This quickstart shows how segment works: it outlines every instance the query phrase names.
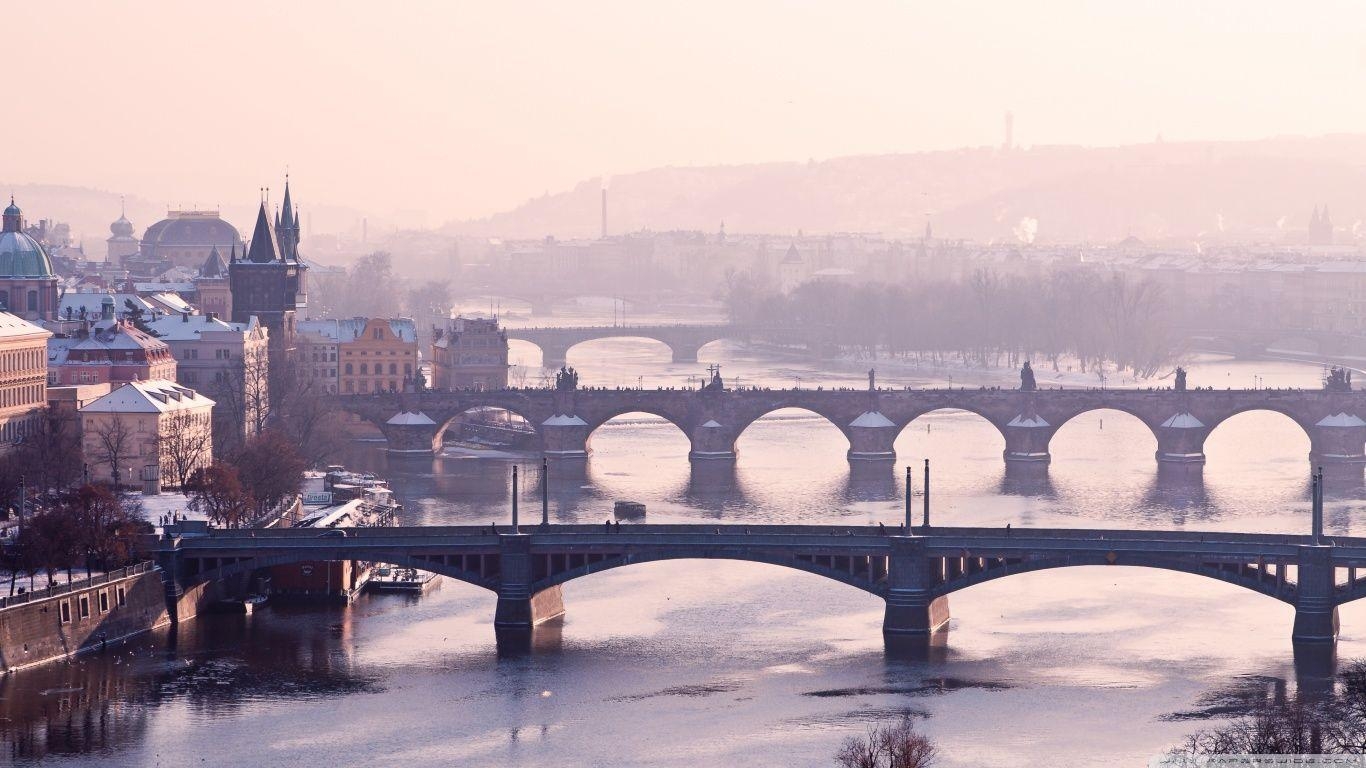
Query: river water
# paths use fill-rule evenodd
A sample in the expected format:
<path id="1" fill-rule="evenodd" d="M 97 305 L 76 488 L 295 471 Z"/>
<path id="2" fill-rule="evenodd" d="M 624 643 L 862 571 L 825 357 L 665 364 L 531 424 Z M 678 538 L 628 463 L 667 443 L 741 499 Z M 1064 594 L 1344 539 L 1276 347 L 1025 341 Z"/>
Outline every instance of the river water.
<path id="1" fill-rule="evenodd" d="M 0 733 L 5 757 L 19 765 L 399 765 L 827 766 L 843 738 L 908 710 L 942 750 L 942 765 L 1136 765 L 1273 691 L 1322 686 L 1323 670 L 1292 656 L 1291 607 L 1235 587 L 1190 575 L 1126 568 L 1069 568 L 1010 577 L 951 595 L 952 621 L 942 646 L 909 657 L 883 649 L 881 599 L 812 575 L 748 562 L 676 561 L 620 568 L 565 585 L 566 617 L 538 635 L 532 655 L 501 659 L 494 646 L 492 594 L 448 580 L 421 598 L 367 596 L 346 608 L 271 606 L 250 617 L 209 616 L 105 652 L 0 679 Z M 1155 442 L 1141 422 L 1120 412 L 1085 413 L 1063 427 L 1052 442 L 1053 462 L 1045 477 L 1007 477 L 996 430 L 970 413 L 937 411 L 910 424 L 896 445 L 902 460 L 932 459 L 934 522 L 947 524 L 1305 532 L 1308 528 L 1308 438 L 1286 417 L 1257 411 L 1233 418 L 1211 434 L 1204 475 L 1168 477 L 1154 467 Z M 860 523 L 900 521 L 903 499 L 892 469 L 851 471 L 841 433 L 818 417 L 798 411 L 773 414 L 744 432 L 733 471 L 687 462 L 688 440 L 670 424 L 639 414 L 614 420 L 595 433 L 587 465 L 551 472 L 551 519 L 562 522 L 601 522 L 617 498 L 643 501 L 653 522 Z M 507 460 L 450 455 L 430 459 L 387 457 L 376 444 L 355 444 L 345 463 L 388 477 L 405 505 L 403 524 L 481 523 L 508 518 Z M 664 346 L 634 338 L 582 344 L 569 354 L 585 385 L 680 385 L 706 365 L 672 366 Z M 868 364 L 823 365 L 717 342 L 701 355 L 747 385 L 862 386 Z M 1318 366 L 1208 359 L 1190 365 L 1190 386 L 1318 386 Z M 1327 507 L 1329 534 L 1357 533 L 1365 496 L 1358 472 L 1332 479 Z M 925 372 L 882 363 L 877 378 L 887 386 L 1008 383 L 1011 373 Z M 1341 658 L 1366 656 L 1366 606 L 1342 609 Z M 514 358 L 537 364 L 535 348 L 515 345 Z M 532 494 L 522 508 L 539 513 Z"/>

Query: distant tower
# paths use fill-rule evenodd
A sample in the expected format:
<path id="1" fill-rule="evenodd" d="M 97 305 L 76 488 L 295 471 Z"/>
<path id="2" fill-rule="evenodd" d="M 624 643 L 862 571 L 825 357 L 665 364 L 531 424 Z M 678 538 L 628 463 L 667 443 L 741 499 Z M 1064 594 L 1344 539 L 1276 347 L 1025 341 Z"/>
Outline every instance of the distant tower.
<path id="1" fill-rule="evenodd" d="M 137 255 L 139 251 L 139 241 L 134 235 L 134 226 L 127 218 L 123 202 L 121 199 L 121 216 L 110 225 L 111 235 L 107 240 L 106 262 L 120 266 L 126 258 Z"/>
<path id="2" fill-rule="evenodd" d="M 1013 112 L 1007 111 L 1005 114 L 1005 139 L 1003 147 L 1004 151 L 1009 151 L 1013 150 Z"/>
<path id="3" fill-rule="evenodd" d="M 601 238 L 606 239 L 608 235 L 607 220 L 607 204 L 608 192 L 606 186 L 601 189 Z"/>

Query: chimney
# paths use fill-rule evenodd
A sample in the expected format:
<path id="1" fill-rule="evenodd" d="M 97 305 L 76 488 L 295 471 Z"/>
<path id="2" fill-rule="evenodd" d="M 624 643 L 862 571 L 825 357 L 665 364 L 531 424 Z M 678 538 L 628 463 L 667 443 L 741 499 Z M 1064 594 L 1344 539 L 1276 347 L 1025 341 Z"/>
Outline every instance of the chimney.
<path id="1" fill-rule="evenodd" d="M 608 235 L 607 220 L 607 204 L 608 192 L 605 186 L 601 191 L 601 238 L 606 239 Z"/>

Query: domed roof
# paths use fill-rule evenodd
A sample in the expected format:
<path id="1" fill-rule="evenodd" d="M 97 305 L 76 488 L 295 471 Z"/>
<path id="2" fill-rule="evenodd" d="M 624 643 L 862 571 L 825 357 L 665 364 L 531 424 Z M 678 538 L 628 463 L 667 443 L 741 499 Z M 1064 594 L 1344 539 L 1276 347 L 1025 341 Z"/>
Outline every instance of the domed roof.
<path id="1" fill-rule="evenodd" d="M 8 207 L 4 210 L 3 215 L 8 216 L 19 216 L 22 212 L 17 206 L 12 198 Z"/>
<path id="2" fill-rule="evenodd" d="M 11 278 L 51 278 L 56 276 L 49 256 L 38 242 L 23 232 L 6 231 L 0 234 L 0 279 Z"/>
<path id="3" fill-rule="evenodd" d="M 142 238 L 143 245 L 162 246 L 227 246 L 242 243 L 240 234 L 232 225 L 218 217 L 217 213 L 197 212 L 172 212 L 171 216 L 155 223 L 146 230 Z"/>
<path id="4" fill-rule="evenodd" d="M 117 220 L 110 224 L 110 229 L 112 234 L 117 237 L 131 237 L 134 230 L 134 225 L 122 215 Z"/>

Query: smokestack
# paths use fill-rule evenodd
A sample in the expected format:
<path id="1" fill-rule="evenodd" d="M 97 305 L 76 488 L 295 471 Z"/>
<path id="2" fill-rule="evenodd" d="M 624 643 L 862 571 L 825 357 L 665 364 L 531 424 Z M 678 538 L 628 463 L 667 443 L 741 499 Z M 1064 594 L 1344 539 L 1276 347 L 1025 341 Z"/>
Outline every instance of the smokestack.
<path id="1" fill-rule="evenodd" d="M 1005 141 L 1003 147 L 1004 150 L 1009 151 L 1013 150 L 1013 112 L 1007 111 L 1005 114 Z"/>
<path id="2" fill-rule="evenodd" d="M 605 186 L 601 191 L 601 238 L 606 239 L 608 235 L 607 220 L 607 203 L 608 191 Z"/>

